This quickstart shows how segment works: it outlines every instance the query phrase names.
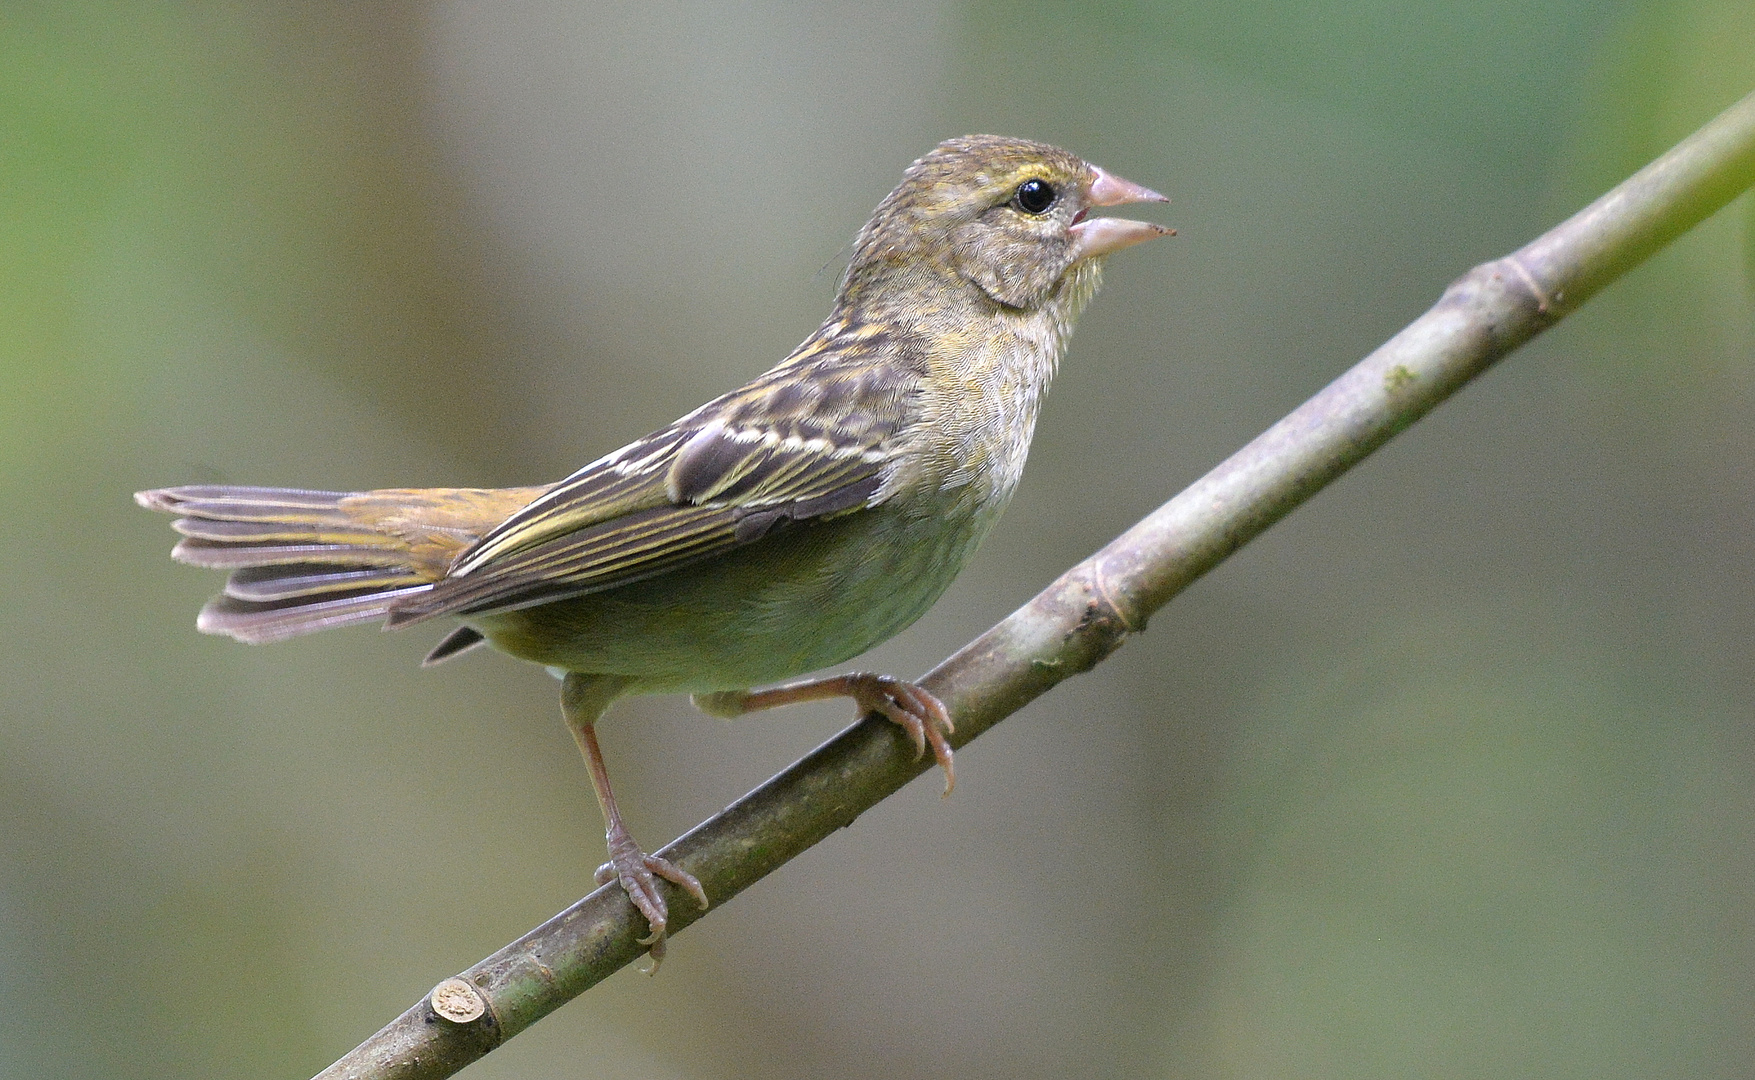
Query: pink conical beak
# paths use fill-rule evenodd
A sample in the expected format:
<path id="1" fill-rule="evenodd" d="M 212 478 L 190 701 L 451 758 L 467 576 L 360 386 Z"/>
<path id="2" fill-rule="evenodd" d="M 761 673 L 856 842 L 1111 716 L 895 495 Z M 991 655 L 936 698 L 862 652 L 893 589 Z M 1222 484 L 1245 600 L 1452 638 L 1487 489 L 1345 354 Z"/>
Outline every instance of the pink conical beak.
<path id="1" fill-rule="evenodd" d="M 1166 196 L 1108 172 L 1096 166 L 1092 166 L 1095 178 L 1090 187 L 1088 203 L 1095 206 L 1107 206 L 1146 202 L 1157 202 L 1166 203 L 1170 201 Z"/>
<path id="2" fill-rule="evenodd" d="M 1114 218 L 1099 218 L 1075 222 L 1070 230 L 1074 238 L 1074 261 L 1108 254 L 1160 236 L 1175 235 L 1175 230 L 1150 223 Z M 1095 176 L 1088 193 L 1088 204 L 1094 206 L 1107 206 L 1145 202 L 1169 202 L 1168 197 L 1092 165 Z"/>

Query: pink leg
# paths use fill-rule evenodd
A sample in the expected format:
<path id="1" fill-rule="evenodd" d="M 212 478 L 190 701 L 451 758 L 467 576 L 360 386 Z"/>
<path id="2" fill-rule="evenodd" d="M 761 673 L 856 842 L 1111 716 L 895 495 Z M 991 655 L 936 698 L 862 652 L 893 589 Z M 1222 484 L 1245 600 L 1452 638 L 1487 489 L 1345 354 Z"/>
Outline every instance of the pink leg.
<path id="1" fill-rule="evenodd" d="M 692 696 L 695 706 L 713 715 L 731 717 L 783 705 L 836 697 L 851 697 L 863 714 L 878 712 L 902 728 L 915 745 L 917 759 L 929 745 L 946 778 L 944 794 L 949 795 L 955 784 L 953 752 L 947 737 L 955 730 L 945 706 L 933 695 L 915 684 L 887 676 L 867 673 L 854 673 L 760 691 L 728 691 Z"/>
<path id="2" fill-rule="evenodd" d="M 698 879 L 667 860 L 643 852 L 625 825 L 616 804 L 594 729 L 595 721 L 626 686 L 626 679 L 570 673 L 563 682 L 562 703 L 567 722 L 586 760 L 604 820 L 610 861 L 597 869 L 595 876 L 600 885 L 617 878 L 633 904 L 646 918 L 652 932 L 640 942 L 649 946 L 652 963 L 645 973 L 655 973 L 664 955 L 669 908 L 655 882 L 660 877 L 686 890 L 704 910 L 710 905 Z"/>

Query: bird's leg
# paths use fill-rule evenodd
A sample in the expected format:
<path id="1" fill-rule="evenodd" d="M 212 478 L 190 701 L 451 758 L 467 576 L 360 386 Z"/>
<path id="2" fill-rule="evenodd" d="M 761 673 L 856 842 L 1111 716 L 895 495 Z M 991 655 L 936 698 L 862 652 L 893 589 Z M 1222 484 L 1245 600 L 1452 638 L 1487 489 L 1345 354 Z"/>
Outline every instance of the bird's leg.
<path id="1" fill-rule="evenodd" d="M 586 761 L 605 824 L 610 861 L 597 869 L 595 879 L 600 885 L 616 878 L 634 905 L 648 921 L 651 933 L 639 941 L 648 946 L 652 962 L 646 973 L 655 972 L 664 955 L 668 917 L 667 905 L 655 882 L 662 877 L 687 891 L 704 910 L 709 901 L 698 879 L 667 860 L 643 852 L 624 823 L 612 793 L 604 761 L 594 732 L 594 723 L 631 681 L 621 677 L 569 673 L 562 684 L 562 708 L 568 725 Z"/>
<path id="2" fill-rule="evenodd" d="M 888 676 L 868 673 L 853 673 L 759 691 L 726 691 L 693 695 L 691 699 L 696 707 L 714 716 L 732 717 L 777 706 L 836 697 L 851 697 L 863 715 L 876 712 L 900 726 L 915 745 L 917 759 L 929 745 L 946 778 L 944 794 L 949 795 L 955 783 L 953 752 L 947 737 L 955 730 L 945 706 L 937 697 L 915 684 Z"/>

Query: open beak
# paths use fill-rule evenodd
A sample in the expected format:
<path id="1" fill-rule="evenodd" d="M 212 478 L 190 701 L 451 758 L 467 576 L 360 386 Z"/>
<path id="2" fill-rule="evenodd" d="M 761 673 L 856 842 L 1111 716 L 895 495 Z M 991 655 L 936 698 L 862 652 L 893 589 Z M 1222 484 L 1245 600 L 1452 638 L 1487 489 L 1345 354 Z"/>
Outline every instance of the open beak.
<path id="1" fill-rule="evenodd" d="M 1096 166 L 1092 166 L 1095 178 L 1090 187 L 1088 203 L 1095 206 L 1107 206 L 1146 202 L 1166 203 L 1170 201 L 1167 197 L 1133 182 L 1114 175 Z"/>
<path id="2" fill-rule="evenodd" d="M 1070 230 L 1074 238 L 1073 251 L 1074 261 L 1108 254 L 1160 236 L 1175 235 L 1175 230 L 1151 223 L 1115 218 L 1098 218 L 1075 221 Z M 1094 206 L 1107 206 L 1145 202 L 1169 202 L 1168 197 L 1092 165 L 1095 176 L 1088 193 L 1088 204 Z"/>

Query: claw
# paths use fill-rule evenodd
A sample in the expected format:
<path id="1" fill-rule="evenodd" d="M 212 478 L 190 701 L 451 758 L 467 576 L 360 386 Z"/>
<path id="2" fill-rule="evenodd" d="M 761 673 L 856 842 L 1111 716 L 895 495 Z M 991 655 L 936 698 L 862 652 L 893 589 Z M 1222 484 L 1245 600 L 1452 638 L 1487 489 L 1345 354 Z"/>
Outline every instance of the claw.
<path id="1" fill-rule="evenodd" d="M 651 932 L 637 941 L 647 947 L 653 963 L 642 972 L 650 975 L 655 973 L 664 956 L 668 924 L 668 908 L 655 879 L 662 878 L 685 890 L 704 911 L 710 904 L 699 879 L 666 859 L 642 852 L 629 837 L 624 844 L 611 844 L 611 861 L 598 868 L 593 876 L 600 885 L 617 879 L 629 899 L 647 920 Z"/>
<path id="2" fill-rule="evenodd" d="M 917 685 L 888 676 L 867 674 L 845 676 L 847 689 L 863 712 L 876 712 L 900 726 L 914 744 L 916 759 L 921 758 L 930 743 L 935 760 L 945 774 L 946 782 L 943 794 L 948 797 L 955 785 L 954 754 L 947 737 L 955 730 L 948 711 L 938 698 Z"/>
<path id="3" fill-rule="evenodd" d="M 868 673 L 852 673 L 759 691 L 724 691 L 696 694 L 692 699 L 698 707 L 713 715 L 729 717 L 786 704 L 844 696 L 854 698 L 862 715 L 876 712 L 899 726 L 914 746 L 916 760 L 923 756 L 929 744 L 946 778 L 944 794 L 948 796 L 955 784 L 954 757 L 948 738 L 955 728 L 943 703 L 922 687 L 893 677 Z"/>
<path id="4" fill-rule="evenodd" d="M 697 877 L 663 858 L 648 855 L 647 859 L 648 867 L 655 873 L 681 888 L 691 896 L 701 910 L 710 908 L 710 903 L 702 885 Z"/>
<path id="5" fill-rule="evenodd" d="M 889 700 L 884 700 L 865 711 L 880 711 L 892 722 L 900 726 L 914 746 L 914 759 L 918 760 L 923 757 L 927 744 L 926 728 L 922 719 L 911 709 Z"/>

